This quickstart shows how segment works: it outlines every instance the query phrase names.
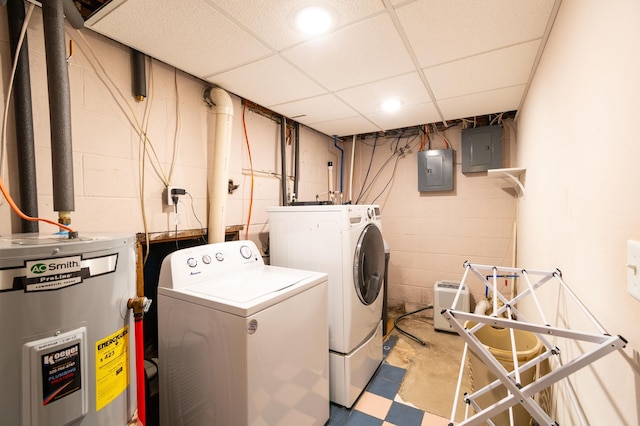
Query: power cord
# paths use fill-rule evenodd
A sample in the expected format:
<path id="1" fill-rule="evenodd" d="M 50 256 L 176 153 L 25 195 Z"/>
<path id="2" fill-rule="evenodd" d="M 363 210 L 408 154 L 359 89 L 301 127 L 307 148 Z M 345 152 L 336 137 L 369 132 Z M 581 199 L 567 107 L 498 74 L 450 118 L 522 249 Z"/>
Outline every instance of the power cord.
<path id="1" fill-rule="evenodd" d="M 402 315 L 398 317 L 394 320 L 394 328 L 397 329 L 400 333 L 425 346 L 428 344 L 421 339 L 414 335 L 404 330 L 398 325 L 399 321 L 409 316 L 420 312 L 429 309 L 433 309 L 433 305 L 429 305 L 419 309 Z"/>
<path id="2" fill-rule="evenodd" d="M 178 209 L 179 195 L 186 195 L 186 190 L 181 188 L 170 188 L 170 196 L 174 206 L 175 218 L 174 224 L 175 230 L 175 235 L 176 249 L 178 249 L 178 226 L 179 218 Z"/>

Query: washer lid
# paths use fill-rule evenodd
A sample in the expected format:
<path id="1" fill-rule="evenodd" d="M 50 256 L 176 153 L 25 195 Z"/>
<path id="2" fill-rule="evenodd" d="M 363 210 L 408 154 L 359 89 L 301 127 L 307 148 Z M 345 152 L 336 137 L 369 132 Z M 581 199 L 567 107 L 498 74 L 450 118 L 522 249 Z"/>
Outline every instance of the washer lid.
<path id="1" fill-rule="evenodd" d="M 241 316 L 248 316 L 301 292 L 326 280 L 328 276 L 323 273 L 272 266 L 268 265 L 228 274 L 218 278 L 202 282 L 177 290 L 159 288 L 159 293 L 178 298 Z"/>

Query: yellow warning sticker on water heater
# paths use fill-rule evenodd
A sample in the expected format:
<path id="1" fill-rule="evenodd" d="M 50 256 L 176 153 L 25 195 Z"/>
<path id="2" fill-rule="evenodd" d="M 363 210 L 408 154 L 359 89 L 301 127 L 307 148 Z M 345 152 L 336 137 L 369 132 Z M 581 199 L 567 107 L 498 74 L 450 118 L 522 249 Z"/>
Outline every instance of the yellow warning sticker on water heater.
<path id="1" fill-rule="evenodd" d="M 96 342 L 96 411 L 98 411 L 107 405 L 121 394 L 129 386 L 129 356 L 128 339 L 129 328 L 128 325 L 113 334 L 103 339 Z"/>

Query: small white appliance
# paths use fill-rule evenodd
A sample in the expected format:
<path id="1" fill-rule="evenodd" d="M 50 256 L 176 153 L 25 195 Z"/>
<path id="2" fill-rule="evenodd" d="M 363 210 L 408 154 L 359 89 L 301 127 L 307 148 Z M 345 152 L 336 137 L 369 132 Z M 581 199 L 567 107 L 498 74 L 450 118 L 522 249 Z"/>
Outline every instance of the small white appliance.
<path id="1" fill-rule="evenodd" d="M 271 265 L 298 268 L 329 273 L 329 301 L 330 401 L 350 408 L 372 377 L 382 360 L 382 313 L 385 264 L 385 250 L 381 230 L 380 207 L 373 205 L 306 205 L 267 208 L 270 226 L 269 230 Z"/>
<path id="2" fill-rule="evenodd" d="M 252 241 L 233 241 L 178 250 L 167 256 L 162 263 L 159 281 L 158 303 L 160 409 L 160 424 L 165 426 L 190 425 L 324 425 L 329 417 L 329 382 L 328 363 L 327 274 L 266 265 Z"/>
<path id="3" fill-rule="evenodd" d="M 456 332 L 446 319 L 441 314 L 442 309 L 452 309 L 465 312 L 470 312 L 470 295 L 467 287 L 464 284 L 455 307 L 452 307 L 457 292 L 460 286 L 460 282 L 444 281 L 437 281 L 434 286 L 434 320 L 433 322 L 435 330 Z"/>

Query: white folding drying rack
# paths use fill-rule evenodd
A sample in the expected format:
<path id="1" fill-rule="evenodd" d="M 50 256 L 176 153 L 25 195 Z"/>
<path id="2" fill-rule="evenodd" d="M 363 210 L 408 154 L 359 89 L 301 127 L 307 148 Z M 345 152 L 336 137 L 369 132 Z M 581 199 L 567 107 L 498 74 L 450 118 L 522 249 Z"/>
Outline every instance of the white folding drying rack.
<path id="1" fill-rule="evenodd" d="M 449 425 L 453 426 L 461 387 L 464 367 L 469 347 L 498 379 L 470 394 L 465 394 L 463 400 L 466 404 L 465 419 L 458 425 L 477 425 L 485 422 L 490 425 L 494 425 L 491 418 L 508 409 L 512 426 L 513 424 L 512 407 L 520 403 L 540 425 L 558 425 L 556 421 L 550 418 L 534 399 L 536 394 L 558 382 L 562 381 L 577 416 L 582 425 L 588 424 L 578 402 L 568 376 L 615 350 L 624 348 L 628 342 L 622 337 L 609 335 L 563 280 L 561 271 L 538 271 L 523 269 L 482 265 L 464 262 L 465 269 L 461 284 L 450 309 L 443 309 L 441 313 L 465 341 L 451 416 Z M 534 290 L 553 279 L 558 283 L 561 290 L 573 301 L 596 328 L 597 333 L 575 331 L 551 325 L 544 313 Z M 470 271 L 479 278 L 492 293 L 493 305 L 492 315 L 488 316 L 469 313 L 455 310 L 460 293 Z M 509 329 L 514 370 L 510 372 L 498 361 L 474 334 L 484 326 L 490 326 Z M 516 349 L 514 330 L 522 330 L 534 333 L 545 347 L 538 356 L 519 366 Z M 590 349 L 568 361 L 562 359 L 559 349 L 548 340 L 550 336 L 592 343 Z M 509 300 L 497 290 L 497 278 L 504 275 L 522 277 L 526 283 L 526 288 L 515 297 Z M 534 368 L 547 359 L 554 360 L 555 364 L 549 373 L 523 386 L 520 379 L 521 372 Z M 517 303 L 527 297 L 532 298 L 540 315 L 541 324 L 530 322 L 516 308 Z M 503 385 L 507 391 L 504 398 L 487 407 L 481 408 L 475 400 L 479 397 Z M 467 320 L 477 323 L 467 330 L 464 325 Z M 469 418 L 469 406 L 471 405 L 477 413 Z M 486 277 L 479 271 L 491 271 Z M 538 281 L 532 282 L 533 276 L 538 277 Z M 502 301 L 503 305 L 499 307 L 498 300 Z"/>

